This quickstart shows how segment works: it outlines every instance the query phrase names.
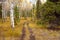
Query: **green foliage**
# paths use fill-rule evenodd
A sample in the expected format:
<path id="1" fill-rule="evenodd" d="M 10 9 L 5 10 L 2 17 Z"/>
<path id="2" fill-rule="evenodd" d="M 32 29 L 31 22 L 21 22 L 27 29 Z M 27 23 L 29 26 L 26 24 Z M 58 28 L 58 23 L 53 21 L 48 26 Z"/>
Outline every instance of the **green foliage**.
<path id="1" fill-rule="evenodd" d="M 14 18 L 15 16 L 14 20 L 15 18 L 14 22 L 15 20 L 15 25 L 17 25 L 17 21 L 18 23 L 20 19 L 19 18 L 19 10 L 16 5 L 14 8 Z"/>
<path id="2" fill-rule="evenodd" d="M 60 14 L 60 2 L 57 2 L 56 8 L 56 12 Z"/>
<path id="3" fill-rule="evenodd" d="M 40 17 L 40 2 L 41 1 L 37 0 L 37 4 L 35 5 L 37 5 L 36 10 L 36 18 L 39 19 Z"/>
<path id="4" fill-rule="evenodd" d="M 44 21 L 54 20 L 56 17 L 54 15 L 55 10 L 56 6 L 53 2 L 47 2 L 47 3 L 43 5 L 40 7 L 40 11 L 42 16 L 41 16 Z"/>
<path id="5" fill-rule="evenodd" d="M 60 18 L 60 1 L 55 3 L 50 1 L 48 1 L 48 2 L 44 4 L 39 6 L 40 7 L 36 6 L 38 7 L 37 11 L 39 11 L 35 14 L 40 15 L 39 19 L 43 21 L 38 22 L 36 23 L 40 23 L 38 24 L 43 23 L 44 24 L 45 23 L 46 25 L 47 21 L 50 25 L 52 22 L 53 25 L 58 24 L 60 24 L 60 20 L 59 22 Z"/>

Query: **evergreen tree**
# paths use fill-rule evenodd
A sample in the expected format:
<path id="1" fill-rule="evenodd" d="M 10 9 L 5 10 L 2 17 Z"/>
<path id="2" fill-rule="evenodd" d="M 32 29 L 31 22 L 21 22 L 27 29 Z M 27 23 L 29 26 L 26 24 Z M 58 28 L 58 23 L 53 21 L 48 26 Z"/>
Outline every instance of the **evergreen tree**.
<path id="1" fill-rule="evenodd" d="M 38 20 L 40 17 L 40 10 L 39 12 L 40 4 L 40 0 L 37 0 L 36 6 L 37 4 L 36 11 L 36 16 Z"/>
<path id="2" fill-rule="evenodd" d="M 60 1 L 59 0 L 48 0 L 47 3 L 43 4 L 43 5 L 40 5 L 38 6 L 38 4 L 37 4 L 37 13 L 36 14 L 41 16 L 41 18 L 39 17 L 39 19 L 41 19 L 42 21 L 39 22 L 43 22 L 45 24 L 48 22 L 49 24 L 51 24 L 52 26 L 54 25 L 55 26 L 57 25 L 57 26 L 60 25 L 60 21 L 59 21 L 60 20 Z M 37 3 L 40 2 L 38 1 Z M 37 14 L 40 13 L 40 14 Z M 42 15 L 42 16 L 41 15 Z"/>
<path id="3" fill-rule="evenodd" d="M 14 16 L 15 24 L 16 26 L 18 21 L 19 23 L 19 10 L 17 6 L 15 6 L 14 9 Z"/>

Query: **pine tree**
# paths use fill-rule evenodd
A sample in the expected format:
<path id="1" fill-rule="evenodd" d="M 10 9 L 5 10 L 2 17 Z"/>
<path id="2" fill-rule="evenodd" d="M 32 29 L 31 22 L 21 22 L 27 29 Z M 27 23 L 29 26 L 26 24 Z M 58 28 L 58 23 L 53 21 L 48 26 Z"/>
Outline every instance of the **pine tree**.
<path id="1" fill-rule="evenodd" d="M 15 24 L 16 26 L 18 21 L 19 22 L 20 21 L 19 16 L 19 10 L 17 6 L 15 6 L 14 9 L 14 16 Z"/>

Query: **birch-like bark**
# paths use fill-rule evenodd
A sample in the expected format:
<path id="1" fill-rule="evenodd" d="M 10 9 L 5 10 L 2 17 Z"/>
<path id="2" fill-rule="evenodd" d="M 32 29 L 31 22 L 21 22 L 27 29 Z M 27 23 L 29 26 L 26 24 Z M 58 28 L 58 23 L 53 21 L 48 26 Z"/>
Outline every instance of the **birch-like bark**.
<path id="1" fill-rule="evenodd" d="M 6 4 L 2 3 L 2 21 L 5 22 L 6 15 L 5 14 L 4 5 Z"/>
<path id="2" fill-rule="evenodd" d="M 13 29 L 14 27 L 14 11 L 13 7 L 14 9 L 14 5 L 15 4 L 11 3 L 10 8 L 10 13 L 11 25 Z"/>

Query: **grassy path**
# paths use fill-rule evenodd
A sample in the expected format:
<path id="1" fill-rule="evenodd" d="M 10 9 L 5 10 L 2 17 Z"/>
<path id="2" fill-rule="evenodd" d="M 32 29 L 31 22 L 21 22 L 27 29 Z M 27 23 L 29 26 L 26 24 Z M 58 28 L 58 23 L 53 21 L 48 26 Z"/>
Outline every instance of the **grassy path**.
<path id="1" fill-rule="evenodd" d="M 27 40 L 27 39 L 30 40 L 35 40 L 35 36 L 32 30 L 29 26 L 29 23 L 28 25 L 26 21 L 23 25 L 22 33 L 21 38 L 20 40 Z M 28 29 L 29 34 L 26 32 Z M 26 26 L 27 26 L 27 27 L 26 28 Z M 27 36 L 28 36 L 28 37 L 27 38 Z M 25 38 L 26 39 L 24 39 L 24 38 Z"/>
<path id="2" fill-rule="evenodd" d="M 14 29 L 13 31 L 12 28 L 10 26 L 10 22 L 3 23 L 2 26 L 0 22 L 0 40 L 60 40 L 60 31 L 56 31 L 45 29 L 38 28 L 38 27 L 39 26 L 34 23 L 33 22 L 22 19 L 20 22 L 21 23 L 17 25 Z"/>

